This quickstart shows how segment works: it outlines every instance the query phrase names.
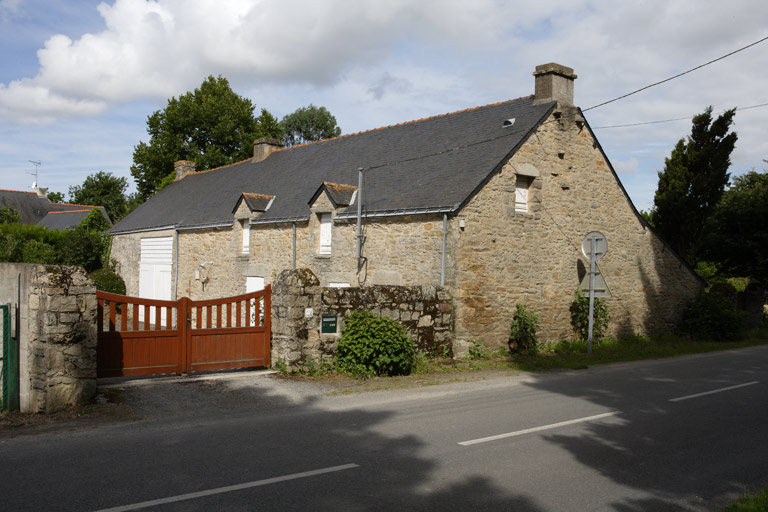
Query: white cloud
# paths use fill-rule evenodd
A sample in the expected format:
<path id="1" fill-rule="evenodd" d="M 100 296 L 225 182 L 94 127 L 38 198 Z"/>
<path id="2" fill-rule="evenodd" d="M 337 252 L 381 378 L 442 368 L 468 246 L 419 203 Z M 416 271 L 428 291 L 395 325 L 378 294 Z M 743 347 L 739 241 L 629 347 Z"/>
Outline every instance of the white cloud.
<path id="1" fill-rule="evenodd" d="M 636 173 L 638 169 L 638 159 L 633 157 L 627 160 L 616 160 L 612 161 L 613 166 L 616 171 L 619 175 L 630 175 Z"/>
<path id="2" fill-rule="evenodd" d="M 9 22 L 20 15 L 21 11 L 20 5 L 21 7 L 22 0 L 0 0 L 0 21 L 4 23 Z"/>
<path id="3" fill-rule="evenodd" d="M 574 68 L 579 77 L 575 85 L 576 103 L 586 108 L 704 63 L 765 36 L 766 0 L 697 0 L 626 2 L 603 0 L 562 0 L 542 2 L 511 2 L 504 0 L 323 0 L 108 0 L 97 7 L 103 24 L 83 33 L 64 25 L 45 37 L 38 51 L 38 71 L 0 84 L 0 125 L 52 122 L 97 115 L 108 126 L 108 116 L 139 99 L 144 110 L 133 113 L 138 133 L 152 109 L 162 108 L 166 99 L 197 87 L 206 76 L 221 74 L 229 79 L 234 89 L 280 117 L 310 103 L 327 106 L 347 133 L 532 94 L 534 65 L 554 61 Z M 767 42 L 702 69 L 586 114 L 591 127 L 694 116 L 710 104 L 716 110 L 768 102 L 768 71 L 760 65 L 768 49 Z M 600 142 L 628 184 L 646 195 L 676 141 L 690 132 L 690 122 L 679 122 L 597 131 Z M 766 108 L 737 113 L 735 126 L 740 138 L 732 159 L 734 172 L 765 166 L 761 160 L 768 157 L 768 142 L 762 128 Z M 0 17 L 17 16 L 37 5 L 33 0 L 0 0 Z"/>

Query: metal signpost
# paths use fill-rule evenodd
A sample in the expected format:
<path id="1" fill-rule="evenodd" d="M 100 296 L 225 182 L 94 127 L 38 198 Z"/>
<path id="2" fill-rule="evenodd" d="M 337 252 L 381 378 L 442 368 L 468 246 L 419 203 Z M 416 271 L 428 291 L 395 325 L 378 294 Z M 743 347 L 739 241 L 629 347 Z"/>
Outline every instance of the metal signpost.
<path id="1" fill-rule="evenodd" d="M 582 242 L 582 252 L 590 261 L 589 284 L 589 308 L 588 331 L 588 353 L 591 354 L 592 350 L 594 314 L 595 285 L 596 271 L 596 261 L 602 257 L 607 251 L 607 239 L 599 232 L 591 232 L 585 236 Z"/>

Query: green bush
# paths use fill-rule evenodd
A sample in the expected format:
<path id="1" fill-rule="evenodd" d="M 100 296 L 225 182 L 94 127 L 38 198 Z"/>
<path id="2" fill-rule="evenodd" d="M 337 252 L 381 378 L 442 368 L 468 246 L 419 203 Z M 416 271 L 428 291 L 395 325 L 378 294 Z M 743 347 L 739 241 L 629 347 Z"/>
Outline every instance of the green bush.
<path id="1" fill-rule="evenodd" d="M 575 298 L 570 307 L 571 317 L 571 323 L 578 339 L 583 341 L 588 340 L 589 330 L 589 298 L 577 290 L 575 293 Z M 604 337 L 610 317 L 607 304 L 604 299 L 595 298 L 593 306 L 593 341 L 599 341 Z"/>
<path id="2" fill-rule="evenodd" d="M 22 247 L 22 262 L 28 263 L 51 264 L 57 262 L 57 256 L 55 247 L 47 243 L 36 240 L 27 240 Z"/>
<path id="3" fill-rule="evenodd" d="M 362 378 L 385 375 L 391 376 L 411 374 L 416 358 L 414 344 L 407 336 L 403 326 L 397 322 L 388 318 L 379 318 L 366 311 L 350 313 L 345 319 L 345 326 L 338 344 L 335 363 L 337 371 Z"/>
<path id="4" fill-rule="evenodd" d="M 79 266 L 83 267 L 87 272 L 91 272 L 101 267 L 102 263 L 103 242 L 102 237 L 99 233 L 79 228 L 70 229 L 63 231 L 60 251 L 61 263 L 66 265 Z"/>
<path id="5" fill-rule="evenodd" d="M 710 293 L 699 295 L 689 302 L 683 312 L 682 319 L 679 330 L 683 333 L 695 338 L 707 340 L 734 340 L 744 332 L 746 315 L 744 312 L 737 310 L 733 301 L 719 295 Z"/>
<path id="6" fill-rule="evenodd" d="M 94 282 L 96 289 L 101 291 L 118 294 L 125 295 L 126 291 L 126 286 L 122 277 L 113 271 L 106 269 L 99 269 L 91 273 L 90 277 Z"/>
<path id="7" fill-rule="evenodd" d="M 511 325 L 511 329 L 508 342 L 510 353 L 521 353 L 536 352 L 538 341 L 536 332 L 540 327 L 538 317 L 533 311 L 529 311 L 524 304 L 517 304 Z"/>

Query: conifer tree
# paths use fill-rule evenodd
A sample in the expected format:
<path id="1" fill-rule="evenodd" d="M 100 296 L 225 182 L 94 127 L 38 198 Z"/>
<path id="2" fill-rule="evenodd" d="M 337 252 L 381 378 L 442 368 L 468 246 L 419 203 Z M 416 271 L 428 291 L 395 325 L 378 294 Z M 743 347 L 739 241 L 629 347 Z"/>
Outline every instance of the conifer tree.
<path id="1" fill-rule="evenodd" d="M 660 235 L 691 265 L 695 265 L 697 253 L 707 222 L 721 198 L 729 179 L 730 156 L 735 146 L 737 134 L 729 131 L 735 114 L 735 109 L 728 110 L 713 121 L 711 106 L 703 113 L 695 116 L 692 121 L 691 135 L 679 141 L 669 157 L 665 161 L 664 171 L 658 173 L 659 181 L 651 214 L 651 223 Z"/>

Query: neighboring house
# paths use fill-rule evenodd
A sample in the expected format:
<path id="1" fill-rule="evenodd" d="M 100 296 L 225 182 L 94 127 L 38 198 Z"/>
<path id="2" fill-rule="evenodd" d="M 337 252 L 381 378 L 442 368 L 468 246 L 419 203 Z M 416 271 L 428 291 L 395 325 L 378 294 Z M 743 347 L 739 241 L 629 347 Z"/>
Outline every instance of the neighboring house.
<path id="1" fill-rule="evenodd" d="M 112 228 L 113 253 L 130 294 L 158 298 L 189 296 L 194 299 L 236 295 L 271 283 L 283 269 L 309 267 L 319 278 L 322 286 L 411 285 L 445 285 L 454 295 L 456 340 L 505 344 L 516 303 L 524 303 L 539 314 L 545 339 L 572 338 L 569 306 L 589 264 L 580 251 L 583 236 L 597 230 L 607 236 L 608 252 L 598 263 L 613 296 L 607 300 L 612 318 L 608 334 L 656 332 L 670 328 L 678 320 L 682 303 L 702 289 L 699 278 L 649 227 L 636 210 L 580 110 L 573 106 L 573 70 L 553 63 L 535 68 L 535 95 L 290 148 L 281 148 L 276 140 L 257 139 L 252 159 L 209 171 L 195 172 L 193 162 L 176 163 L 177 179 Z"/>
<path id="2" fill-rule="evenodd" d="M 49 201 L 46 196 L 47 188 L 38 188 L 33 192 L 6 190 L 0 190 L 0 209 L 9 206 L 15 209 L 21 215 L 21 224 L 34 224 L 57 230 L 62 230 L 76 227 L 95 208 L 99 208 L 101 212 L 109 223 L 109 219 L 103 207 L 99 206 L 78 205 L 61 203 L 54 203 Z"/>

